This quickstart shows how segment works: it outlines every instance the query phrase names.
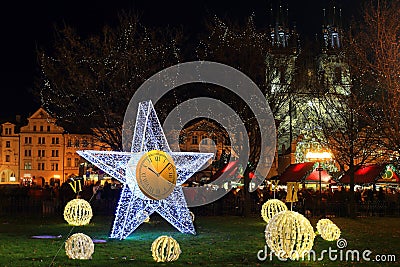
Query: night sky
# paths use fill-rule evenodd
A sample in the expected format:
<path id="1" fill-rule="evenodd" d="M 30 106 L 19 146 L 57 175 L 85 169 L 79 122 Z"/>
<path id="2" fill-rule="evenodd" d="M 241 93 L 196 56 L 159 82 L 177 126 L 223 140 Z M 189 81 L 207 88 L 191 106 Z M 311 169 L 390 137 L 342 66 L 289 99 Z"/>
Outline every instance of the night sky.
<path id="1" fill-rule="evenodd" d="M 203 25 L 206 18 L 216 14 L 223 18 L 226 17 L 243 21 L 247 17 L 254 12 L 256 16 L 256 25 L 261 28 L 267 28 L 270 22 L 269 13 L 271 2 L 275 5 L 279 0 L 264 0 L 229 1 L 225 0 L 203 1 L 145 1 L 121 0 L 113 1 L 99 0 L 95 1 L 89 0 L 59 0 L 55 1 L 39 0 L 35 1 L 9 1 L 2 3 L 0 19 L 1 35 L 1 57 L 0 64 L 2 100 L 0 106 L 0 119 L 18 114 L 26 115 L 36 110 L 41 104 L 34 102 L 30 91 L 34 90 L 33 83 L 35 72 L 38 68 L 35 52 L 37 47 L 51 48 L 54 32 L 54 25 L 70 24 L 81 34 L 97 34 L 104 24 L 116 24 L 118 13 L 122 10 L 133 10 L 141 16 L 141 21 L 145 25 L 162 27 L 168 25 L 173 26 L 182 25 L 186 33 L 193 39 L 204 29 Z M 298 31 L 304 36 L 313 36 L 321 31 L 322 9 L 330 0 L 288 0 L 290 23 L 296 23 Z M 344 18 L 349 18 L 358 11 L 363 0 L 337 0 L 338 6 L 343 7 Z"/>

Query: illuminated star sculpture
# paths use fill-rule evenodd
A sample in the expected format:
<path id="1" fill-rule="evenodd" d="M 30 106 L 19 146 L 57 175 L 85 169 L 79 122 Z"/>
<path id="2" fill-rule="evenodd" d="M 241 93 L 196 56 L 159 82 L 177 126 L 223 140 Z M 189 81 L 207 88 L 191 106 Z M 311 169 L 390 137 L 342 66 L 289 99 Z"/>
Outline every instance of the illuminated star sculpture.
<path id="1" fill-rule="evenodd" d="M 186 233 L 196 234 L 187 204 L 183 192 L 181 185 L 206 163 L 214 155 L 210 153 L 178 152 L 171 152 L 162 128 L 151 101 L 144 101 L 139 104 L 132 144 L 130 152 L 98 151 L 89 150 L 79 151 L 76 152 L 90 162 L 122 183 L 123 187 L 117 209 L 110 238 L 124 239 L 127 237 L 154 212 L 158 213 L 165 219 L 181 232 Z M 160 150 L 169 153 L 173 158 L 178 176 L 176 185 L 172 193 L 166 198 L 159 200 L 154 200 L 145 196 L 140 189 L 136 181 L 136 176 L 135 172 L 129 171 L 129 167 L 136 165 L 142 155 L 150 150 Z"/>

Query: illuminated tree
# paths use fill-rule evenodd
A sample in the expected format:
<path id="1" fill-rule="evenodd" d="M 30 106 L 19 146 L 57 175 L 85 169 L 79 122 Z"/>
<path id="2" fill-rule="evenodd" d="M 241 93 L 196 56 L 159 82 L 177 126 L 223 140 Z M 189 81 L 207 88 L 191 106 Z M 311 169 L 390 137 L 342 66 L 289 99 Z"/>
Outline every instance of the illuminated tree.
<path id="1" fill-rule="evenodd" d="M 271 57 L 271 47 L 270 32 L 256 29 L 254 22 L 254 16 L 250 16 L 245 24 L 240 24 L 229 21 L 224 21 L 215 16 L 207 25 L 208 33 L 201 40 L 197 50 L 198 57 L 203 60 L 208 60 L 215 61 L 229 65 L 241 71 L 251 78 L 261 90 L 270 106 L 272 113 L 276 116 L 286 102 L 288 98 L 288 94 L 282 93 L 290 88 L 287 83 L 279 92 L 273 90 L 272 85 L 274 76 L 270 73 L 275 73 L 279 68 L 282 58 Z M 250 181 L 249 174 L 257 164 L 260 158 L 261 148 L 261 137 L 258 123 L 248 105 L 242 101 L 239 97 L 232 94 L 226 94 L 222 88 L 209 88 L 209 93 L 219 95 L 219 98 L 232 107 L 242 119 L 245 125 L 249 139 L 250 152 L 248 164 L 244 174 L 244 180 L 245 204 L 244 211 L 245 215 L 249 213 L 250 209 L 250 198 L 248 190 Z M 275 146 L 268 149 L 275 151 Z"/>
<path id="2" fill-rule="evenodd" d="M 124 113 L 129 101 L 137 88 L 152 75 L 166 67 L 177 63 L 179 59 L 178 43 L 180 34 L 166 29 L 150 29 L 143 26 L 135 16 L 122 14 L 116 27 L 105 26 L 100 34 L 83 37 L 79 35 L 70 27 L 57 28 L 53 49 L 48 51 L 42 49 L 38 51 L 38 58 L 40 66 L 40 76 L 38 80 L 36 93 L 45 108 L 54 115 L 65 125 L 69 124 L 76 128 L 81 127 L 91 131 L 98 140 L 108 145 L 114 150 L 121 150 L 121 131 Z"/>
<path id="3" fill-rule="evenodd" d="M 400 55 L 400 1 L 376 0 L 378 1 L 371 1 L 363 8 L 362 19 L 353 23 L 353 28 L 351 36 L 352 55 L 353 59 L 351 62 L 358 83 L 363 87 L 374 92 L 375 106 L 369 110 L 369 118 L 382 130 L 381 133 L 383 143 L 389 151 L 393 151 L 397 152 L 397 165 L 399 160 L 400 148 Z"/>
<path id="4" fill-rule="evenodd" d="M 336 162 L 339 164 L 341 171 L 347 171 L 350 177 L 350 192 L 354 192 L 354 174 L 358 167 L 364 164 L 375 161 L 381 157 L 380 151 L 382 150 L 379 140 L 379 133 L 377 128 L 368 118 L 369 107 L 373 104 L 370 95 L 367 90 L 356 85 L 352 86 L 348 94 L 327 93 L 322 84 L 316 87 L 323 90 L 316 92 L 316 97 L 310 106 L 308 118 L 314 126 L 313 137 L 325 148 L 329 149 L 332 153 Z M 355 216 L 354 194 L 349 194 L 349 216 Z"/>

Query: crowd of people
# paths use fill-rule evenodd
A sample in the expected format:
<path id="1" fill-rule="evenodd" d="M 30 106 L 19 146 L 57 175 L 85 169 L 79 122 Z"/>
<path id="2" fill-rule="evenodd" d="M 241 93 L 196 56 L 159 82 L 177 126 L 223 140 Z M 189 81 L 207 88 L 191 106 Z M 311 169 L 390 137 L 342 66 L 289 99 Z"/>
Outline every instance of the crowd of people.
<path id="1" fill-rule="evenodd" d="M 114 208 L 119 198 L 121 190 L 121 185 L 113 181 L 97 182 L 79 180 L 79 186 L 73 183 L 74 180 L 68 180 L 60 186 L 56 182 L 53 186 L 46 183 L 43 187 L 33 186 L 29 186 L 19 187 L 9 194 L 15 199 L 19 197 L 25 197 L 38 200 L 54 202 L 60 210 L 69 201 L 77 197 L 90 201 L 93 206 Z M 312 215 L 318 215 L 332 213 L 338 216 L 346 216 L 348 211 L 346 206 L 351 198 L 351 193 L 348 187 L 340 187 L 334 189 L 328 188 L 320 192 L 311 188 L 302 187 L 298 192 L 298 201 L 293 204 L 294 209 L 304 214 Z M 400 211 L 400 190 L 395 188 L 386 188 L 380 187 L 377 191 L 372 188 L 362 188 L 358 187 L 354 192 L 354 199 L 359 210 L 367 209 L 373 212 L 373 209 L 384 209 L 393 210 L 393 214 L 398 214 Z M 233 215 L 239 215 L 242 213 L 245 200 L 244 192 L 243 188 L 238 187 L 231 190 L 223 197 L 215 202 L 213 205 L 217 209 L 215 213 L 233 213 Z M 286 192 L 284 187 L 280 187 L 274 192 L 270 187 L 264 186 L 259 188 L 249 195 L 254 212 L 260 212 L 263 203 L 270 199 L 274 198 L 286 201 Z M 3 191 L 0 195 L 7 196 Z"/>
<path id="2" fill-rule="evenodd" d="M 293 205 L 300 211 L 304 213 L 318 214 L 330 212 L 342 216 L 346 216 L 348 212 L 347 205 L 351 199 L 352 195 L 349 187 L 340 186 L 334 189 L 328 188 L 321 191 L 310 188 L 302 187 L 298 192 L 298 202 Z M 359 210 L 362 210 L 366 208 L 371 209 L 375 207 L 390 209 L 392 209 L 394 213 L 400 206 L 400 188 L 379 187 L 379 191 L 372 187 L 364 188 L 358 187 L 354 192 L 354 200 Z M 260 205 L 269 199 L 274 198 L 285 201 L 286 197 L 286 191 L 282 188 L 277 190 L 275 193 L 267 187 L 262 188 L 264 189 L 257 189 L 255 194 L 252 195 L 256 202 Z"/>

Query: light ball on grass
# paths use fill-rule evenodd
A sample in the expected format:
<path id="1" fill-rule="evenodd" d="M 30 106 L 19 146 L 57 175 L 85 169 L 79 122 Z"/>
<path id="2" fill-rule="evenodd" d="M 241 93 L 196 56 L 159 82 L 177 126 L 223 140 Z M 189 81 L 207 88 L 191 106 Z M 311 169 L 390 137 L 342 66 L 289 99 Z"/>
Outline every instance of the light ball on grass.
<path id="1" fill-rule="evenodd" d="M 310 223 L 309 220 L 299 213 L 292 211 L 283 211 L 278 213 L 270 219 L 266 227 L 265 234 L 266 242 L 268 246 L 275 255 L 281 258 L 288 258 L 295 260 L 302 258 L 309 253 L 313 246 L 315 235 L 313 228 Z"/>
<path id="2" fill-rule="evenodd" d="M 63 215 L 64 215 L 64 219 L 71 225 L 76 226 L 81 226 L 89 224 L 90 221 L 93 215 L 92 210 L 90 203 L 83 199 L 74 199 L 70 201 L 69 201 L 65 207 Z"/>
<path id="3" fill-rule="evenodd" d="M 323 230 L 322 229 L 328 225 L 334 223 L 329 219 L 320 219 L 317 223 L 316 227 L 317 229 L 318 234 L 322 235 L 321 234 Z"/>
<path id="4" fill-rule="evenodd" d="M 277 199 L 270 199 L 262 205 L 261 214 L 262 217 L 264 221 L 268 223 L 271 218 L 276 214 L 282 211 L 288 210 L 287 209 L 287 207 L 285 203 Z"/>
<path id="5" fill-rule="evenodd" d="M 174 261 L 178 259 L 181 252 L 179 244 L 174 238 L 166 236 L 161 236 L 159 237 L 153 241 L 151 248 L 153 259 L 157 262 L 169 262 Z"/>
<path id="6" fill-rule="evenodd" d="M 65 243 L 65 249 L 67 256 L 71 259 L 91 259 L 92 255 L 94 252 L 94 244 L 91 238 L 88 236 L 82 233 L 77 233 L 70 236 Z"/>
<path id="7" fill-rule="evenodd" d="M 339 239 L 341 234 L 341 232 L 339 228 L 336 224 L 332 223 L 330 224 L 328 224 L 324 227 L 322 229 L 321 234 L 320 232 L 322 238 L 325 240 L 330 241 L 334 241 Z"/>

